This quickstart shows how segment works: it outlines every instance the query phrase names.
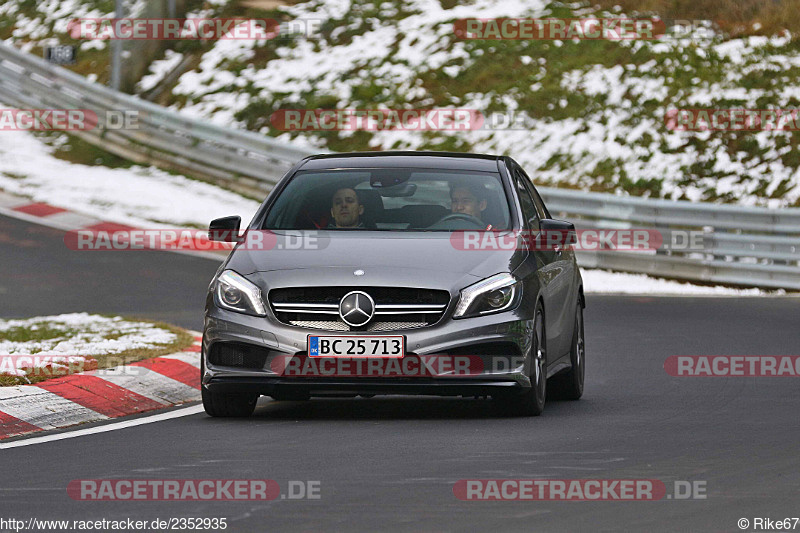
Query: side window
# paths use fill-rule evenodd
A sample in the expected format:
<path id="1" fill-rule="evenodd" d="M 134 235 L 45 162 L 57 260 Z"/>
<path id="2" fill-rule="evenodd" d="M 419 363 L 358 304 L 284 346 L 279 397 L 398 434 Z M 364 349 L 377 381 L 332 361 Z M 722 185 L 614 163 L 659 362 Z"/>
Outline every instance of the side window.
<path id="1" fill-rule="evenodd" d="M 535 230 L 539 230 L 539 218 L 540 218 L 530 194 L 524 182 L 526 178 L 524 177 L 519 169 L 515 167 L 513 171 L 514 175 L 514 180 L 524 217 L 529 228 Z"/>
<path id="2" fill-rule="evenodd" d="M 540 218 L 545 218 L 549 219 L 552 218 L 550 214 L 540 196 L 533 185 L 532 181 L 520 168 L 520 171 L 523 181 L 531 196 L 539 214 Z"/>
<path id="3" fill-rule="evenodd" d="M 543 218 L 551 219 L 552 217 L 550 214 L 537 190 L 531 184 L 531 190 L 533 195 L 533 199 L 536 204 L 538 209 L 543 213 Z"/>

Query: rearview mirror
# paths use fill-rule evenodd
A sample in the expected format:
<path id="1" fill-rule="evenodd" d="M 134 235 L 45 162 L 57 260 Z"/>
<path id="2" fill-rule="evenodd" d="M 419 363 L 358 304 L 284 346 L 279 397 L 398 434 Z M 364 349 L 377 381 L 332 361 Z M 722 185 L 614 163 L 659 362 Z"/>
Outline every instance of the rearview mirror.
<path id="1" fill-rule="evenodd" d="M 384 188 L 393 187 L 407 182 L 411 176 L 411 170 L 389 169 L 376 169 L 372 171 L 370 182 L 371 188 Z"/>
<path id="2" fill-rule="evenodd" d="M 403 197 L 411 197 L 416 193 L 417 185 L 413 183 L 403 183 L 398 185 L 386 188 L 380 190 L 380 195 L 384 197 L 398 198 Z"/>
<path id="3" fill-rule="evenodd" d="M 239 231 L 241 223 L 241 216 L 230 216 L 212 220 L 210 224 L 208 236 L 210 240 L 214 241 L 229 242 L 239 242 Z"/>

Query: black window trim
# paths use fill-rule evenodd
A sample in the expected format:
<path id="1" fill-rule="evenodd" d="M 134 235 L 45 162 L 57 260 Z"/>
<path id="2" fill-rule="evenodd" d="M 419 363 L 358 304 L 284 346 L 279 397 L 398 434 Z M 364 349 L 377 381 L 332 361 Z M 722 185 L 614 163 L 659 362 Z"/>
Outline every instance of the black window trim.
<path id="1" fill-rule="evenodd" d="M 528 190 L 537 209 L 540 214 L 540 219 L 551 219 L 552 217 L 544 202 L 535 187 L 531 179 L 524 171 L 521 166 L 517 165 L 520 173 L 523 178 L 523 182 L 526 189 Z"/>
<path id="2" fill-rule="evenodd" d="M 515 161 L 512 167 L 512 175 L 515 182 L 521 185 L 523 190 L 527 193 L 528 198 L 533 206 L 536 213 L 537 223 L 537 228 L 531 228 L 529 219 L 526 218 L 524 214 L 524 209 L 522 206 L 522 198 L 520 198 L 520 208 L 522 209 L 525 225 L 530 229 L 534 229 L 539 230 L 538 226 L 542 218 L 536 203 L 533 199 L 529 189 L 525 184 L 527 177 L 524 173 L 519 165 Z M 518 195 L 521 194 L 518 186 L 515 188 Z"/>

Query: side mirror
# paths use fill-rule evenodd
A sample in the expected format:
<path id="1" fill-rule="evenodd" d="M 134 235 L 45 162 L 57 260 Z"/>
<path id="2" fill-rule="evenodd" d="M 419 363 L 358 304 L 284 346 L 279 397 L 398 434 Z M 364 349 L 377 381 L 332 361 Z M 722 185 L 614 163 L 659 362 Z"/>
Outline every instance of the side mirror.
<path id="1" fill-rule="evenodd" d="M 229 242 L 239 242 L 239 232 L 241 221 L 241 216 L 230 216 L 213 220 L 210 224 L 208 236 L 210 240 L 214 241 Z"/>
<path id="2" fill-rule="evenodd" d="M 540 222 L 540 230 L 545 234 L 546 242 L 550 246 L 556 251 L 561 251 L 565 246 L 577 244 L 577 236 L 574 224 L 567 221 L 548 219 L 542 219 Z"/>

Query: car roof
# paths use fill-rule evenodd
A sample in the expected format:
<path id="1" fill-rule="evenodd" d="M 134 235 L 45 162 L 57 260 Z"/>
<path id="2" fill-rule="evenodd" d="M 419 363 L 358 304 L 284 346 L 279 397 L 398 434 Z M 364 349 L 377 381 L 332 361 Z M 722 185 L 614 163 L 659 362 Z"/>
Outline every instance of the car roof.
<path id="1" fill-rule="evenodd" d="M 358 152 L 314 155 L 309 158 L 300 166 L 299 170 L 326 170 L 348 168 L 418 168 L 494 172 L 498 171 L 497 165 L 502 156 L 467 153 L 441 152 L 427 151 L 382 151 L 378 152 Z"/>

